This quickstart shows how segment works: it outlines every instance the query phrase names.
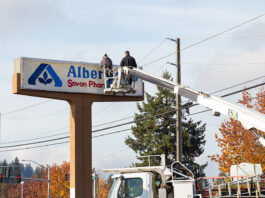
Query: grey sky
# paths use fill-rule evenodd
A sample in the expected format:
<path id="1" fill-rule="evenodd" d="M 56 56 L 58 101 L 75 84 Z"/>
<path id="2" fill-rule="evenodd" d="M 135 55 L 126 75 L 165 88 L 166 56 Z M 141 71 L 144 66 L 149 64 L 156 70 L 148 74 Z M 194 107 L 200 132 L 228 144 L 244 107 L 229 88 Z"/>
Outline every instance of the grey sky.
<path id="1" fill-rule="evenodd" d="M 167 37 L 181 37 L 181 46 L 184 47 L 263 13 L 265 6 L 265 2 L 261 0 L 248 1 L 230 0 L 219 1 L 201 0 L 173 1 L 169 0 L 161 1 L 155 0 L 117 1 L 97 1 L 43 0 L 39 1 L 29 0 L 0 0 L 0 84 L 1 94 L 0 111 L 3 113 L 46 100 L 11 94 L 11 79 L 13 71 L 13 59 L 22 56 L 52 59 L 98 62 L 106 51 L 112 59 L 114 63 L 119 64 L 125 50 L 129 49 L 137 61 L 142 58 L 161 41 Z M 265 71 L 264 64 L 242 64 L 246 63 L 265 63 L 264 52 L 265 30 L 264 25 L 265 19 L 263 18 L 221 36 L 224 38 L 214 39 L 182 52 L 182 80 L 184 84 L 203 91 L 213 91 L 264 75 Z M 65 102 L 57 101 L 51 101 L 42 105 L 2 117 L 2 141 L 11 141 L 69 131 L 69 110 L 62 111 L 69 106 Z M 93 139 L 93 142 L 94 166 L 100 168 L 127 166 L 134 160 L 134 155 L 124 144 L 124 139 L 129 133 L 122 133 L 116 135 Z M 35 160 L 43 164 L 60 163 L 64 160 L 69 160 L 69 145 L 62 145 L 16 152 L 0 153 L 0 159 L 6 158 L 11 161 L 16 155 L 21 159 L 25 158 Z M 93 117 L 93 125 L 132 115 L 136 109 L 135 103 L 118 103 L 111 105 L 103 104 L 93 104 L 93 113 L 99 112 Z M 218 126 L 224 118 L 212 118 L 209 112 L 192 118 L 196 120 L 202 120 L 207 123 L 207 143 L 204 155 L 198 161 L 203 162 L 208 161 L 207 156 L 219 151 L 214 140 L 214 133 L 218 132 Z M 162 46 L 142 62 L 142 64 L 171 53 L 175 51 L 175 43 L 166 40 Z M 174 62 L 176 57 L 172 56 L 143 68 L 152 73 L 168 61 Z M 207 174 L 212 175 L 216 174 L 216 164 L 210 163 Z M 167 69 L 174 75 L 176 69 L 166 64 L 156 75 L 161 75 L 163 69 Z M 146 91 L 154 94 L 155 86 L 146 83 Z M 241 63 L 238 65 L 214 65 L 218 63 Z M 252 38 L 238 39 L 250 36 L 263 36 L 263 38 Z M 236 96 L 228 99 L 235 102 L 240 96 Z M 44 117 L 46 115 L 60 111 L 52 116 Z M 53 131 L 63 127 L 67 128 L 59 131 Z M 198 64 L 184 64 L 186 63 L 200 63 Z M 191 111 L 199 110 L 204 108 L 199 108 Z M 109 107 L 103 111 L 104 107 Z"/>

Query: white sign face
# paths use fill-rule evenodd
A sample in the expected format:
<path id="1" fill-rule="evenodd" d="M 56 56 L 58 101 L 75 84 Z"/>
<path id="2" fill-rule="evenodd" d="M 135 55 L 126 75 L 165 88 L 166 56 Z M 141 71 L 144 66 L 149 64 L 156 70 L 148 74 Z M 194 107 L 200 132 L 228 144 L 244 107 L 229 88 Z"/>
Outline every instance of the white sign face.
<path id="1" fill-rule="evenodd" d="M 29 58 L 22 57 L 15 59 L 15 72 L 21 74 L 21 89 L 27 89 L 40 90 L 62 92 L 88 93 L 93 94 L 104 94 L 104 74 L 103 69 L 99 67 L 99 64 L 81 62 L 61 61 L 41 59 Z M 141 79 L 136 79 L 135 86 L 136 93 L 132 94 L 124 94 L 130 96 L 143 96 L 143 83 Z"/>

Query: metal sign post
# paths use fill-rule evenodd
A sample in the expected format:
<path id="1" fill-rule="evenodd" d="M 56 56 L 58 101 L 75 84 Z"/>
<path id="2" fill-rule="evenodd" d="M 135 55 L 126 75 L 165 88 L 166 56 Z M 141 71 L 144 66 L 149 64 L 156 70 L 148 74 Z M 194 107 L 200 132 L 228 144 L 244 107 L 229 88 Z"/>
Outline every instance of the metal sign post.
<path id="1" fill-rule="evenodd" d="M 143 92 L 143 83 L 139 81 L 138 83 L 138 87 L 135 94 L 120 96 L 104 95 L 104 78 L 102 70 L 97 64 L 64 61 L 60 61 L 26 58 L 20 58 L 15 60 L 15 72 L 13 75 L 13 93 L 24 95 L 63 100 L 68 102 L 70 106 L 70 192 L 71 198 L 83 198 L 85 197 L 92 198 L 92 119 L 92 109 L 91 109 L 93 102 L 110 102 L 133 101 L 141 101 L 144 99 Z"/>

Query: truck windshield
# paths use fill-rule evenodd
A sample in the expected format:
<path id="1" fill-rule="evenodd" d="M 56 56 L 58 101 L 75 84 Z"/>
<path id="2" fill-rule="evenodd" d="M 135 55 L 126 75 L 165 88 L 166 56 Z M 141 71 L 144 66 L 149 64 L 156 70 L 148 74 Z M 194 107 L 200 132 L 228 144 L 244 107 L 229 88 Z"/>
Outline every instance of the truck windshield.
<path id="1" fill-rule="evenodd" d="M 122 198 L 122 196 L 125 192 L 125 197 L 128 198 L 132 198 L 141 196 L 143 192 L 143 180 L 140 178 L 127 178 L 129 179 L 125 179 L 125 190 L 121 184 L 118 193 L 118 198 Z"/>
<path id="2" fill-rule="evenodd" d="M 109 193 L 107 197 L 108 198 L 114 198 L 113 194 L 114 192 L 114 190 L 118 182 L 118 178 L 115 178 Z"/>

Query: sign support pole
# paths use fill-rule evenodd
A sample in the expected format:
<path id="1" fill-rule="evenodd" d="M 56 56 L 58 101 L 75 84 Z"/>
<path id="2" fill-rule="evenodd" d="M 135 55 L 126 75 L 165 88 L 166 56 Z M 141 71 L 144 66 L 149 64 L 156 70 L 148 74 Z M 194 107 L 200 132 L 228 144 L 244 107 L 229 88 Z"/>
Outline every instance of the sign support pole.
<path id="1" fill-rule="evenodd" d="M 91 108 L 93 102 L 87 97 L 83 95 L 78 95 L 74 100 L 70 102 L 70 110 L 71 108 L 70 115 L 70 187 L 71 197 L 89 197 L 89 193 L 92 191 L 91 174 L 92 176 L 92 164 L 89 162 L 92 162 L 92 123 L 91 114 L 92 110 Z M 91 189 L 90 191 L 85 189 Z"/>
<path id="2" fill-rule="evenodd" d="M 48 98 L 67 101 L 70 105 L 70 192 L 71 198 L 93 198 L 92 191 L 92 140 L 92 106 L 93 102 L 109 102 L 136 101 L 140 101 L 144 100 L 144 96 L 123 96 L 101 95 L 82 93 L 75 93 L 59 92 L 49 91 L 33 90 L 21 89 L 21 78 L 20 73 L 14 73 L 13 76 L 13 88 L 12 92 L 16 94 Z"/>

